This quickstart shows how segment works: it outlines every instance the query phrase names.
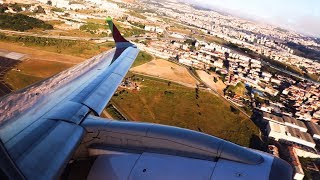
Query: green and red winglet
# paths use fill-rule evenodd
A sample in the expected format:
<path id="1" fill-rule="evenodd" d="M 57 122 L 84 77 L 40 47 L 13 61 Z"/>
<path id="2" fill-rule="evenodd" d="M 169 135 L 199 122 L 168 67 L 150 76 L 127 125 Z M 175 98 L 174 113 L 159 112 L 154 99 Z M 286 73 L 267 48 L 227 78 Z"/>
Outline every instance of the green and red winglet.
<path id="1" fill-rule="evenodd" d="M 106 23 L 107 22 L 112 33 L 112 35 L 116 44 L 117 43 L 130 42 L 128 41 L 122 36 L 117 28 L 114 24 L 111 17 L 107 17 L 106 19 Z"/>

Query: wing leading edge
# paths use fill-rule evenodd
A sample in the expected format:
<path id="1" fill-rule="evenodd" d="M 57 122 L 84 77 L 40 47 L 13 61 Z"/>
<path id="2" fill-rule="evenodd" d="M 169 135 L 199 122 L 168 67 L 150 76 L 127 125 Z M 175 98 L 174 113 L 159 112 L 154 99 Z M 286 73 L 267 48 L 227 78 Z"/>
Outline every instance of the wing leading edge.
<path id="1" fill-rule="evenodd" d="M 72 68 L 62 72 L 52 77 L 27 88 L 3 97 L 0 102 L 1 110 L 0 124 L 1 154 L 5 155 L 0 158 L 0 168 L 9 179 L 53 179 L 58 178 L 76 148 L 85 134 L 85 129 L 79 125 L 90 113 L 100 115 L 131 66 L 139 52 L 136 46 L 124 39 L 109 17 L 106 21 L 109 25 L 116 44 L 116 48 L 98 55 Z M 4 170 L 8 168 L 12 171 Z"/>

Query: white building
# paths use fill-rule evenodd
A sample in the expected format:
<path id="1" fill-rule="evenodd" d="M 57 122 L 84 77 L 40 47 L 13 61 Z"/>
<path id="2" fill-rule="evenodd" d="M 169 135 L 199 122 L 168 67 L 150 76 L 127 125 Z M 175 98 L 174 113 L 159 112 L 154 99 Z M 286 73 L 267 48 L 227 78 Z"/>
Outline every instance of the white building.
<path id="1" fill-rule="evenodd" d="M 307 126 L 310 133 L 314 139 L 316 139 L 320 140 L 320 127 L 319 125 L 312 122 L 307 122 Z"/>
<path id="2" fill-rule="evenodd" d="M 157 27 L 156 28 L 156 33 L 161 34 L 164 32 L 164 29 Z"/>
<path id="3" fill-rule="evenodd" d="M 180 34 L 176 33 L 172 33 L 171 35 L 170 33 L 170 37 L 181 39 L 184 39 L 184 36 Z"/>
<path id="4" fill-rule="evenodd" d="M 281 80 L 273 78 L 271 78 L 271 82 L 272 82 L 279 85 L 281 84 Z"/>
<path id="5" fill-rule="evenodd" d="M 306 133 L 307 132 L 302 132 L 297 129 L 287 126 L 286 126 L 276 123 L 269 121 L 267 127 L 268 137 L 271 137 L 278 141 L 279 140 L 283 140 L 299 144 L 313 148 L 315 148 L 316 145 L 310 134 Z"/>
<path id="6" fill-rule="evenodd" d="M 184 64 L 188 66 L 192 66 L 193 64 L 192 60 L 181 58 L 179 59 L 179 63 L 180 63 Z"/>
<path id="7" fill-rule="evenodd" d="M 67 0 L 51 0 L 52 4 L 52 6 L 55 6 L 59 8 L 68 8 L 69 6 L 69 1 Z"/>
<path id="8" fill-rule="evenodd" d="M 155 28 L 157 27 L 153 26 L 146 25 L 144 29 L 144 30 L 149 31 L 155 32 L 154 31 L 157 29 Z"/>
<path id="9" fill-rule="evenodd" d="M 222 68 L 223 66 L 223 61 L 222 60 L 218 60 L 213 62 L 215 63 L 213 64 L 215 67 Z"/>
<path id="10" fill-rule="evenodd" d="M 315 118 L 320 119 L 320 110 L 316 112 L 313 114 L 314 119 Z"/>

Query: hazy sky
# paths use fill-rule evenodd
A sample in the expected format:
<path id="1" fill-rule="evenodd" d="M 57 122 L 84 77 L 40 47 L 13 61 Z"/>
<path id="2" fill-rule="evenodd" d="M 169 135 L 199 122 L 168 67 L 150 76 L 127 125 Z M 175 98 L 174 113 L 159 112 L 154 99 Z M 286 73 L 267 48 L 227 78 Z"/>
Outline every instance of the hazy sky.
<path id="1" fill-rule="evenodd" d="M 185 0 L 194 3 L 204 5 L 204 7 L 211 7 L 214 9 L 218 9 L 222 11 L 240 16 L 246 17 L 268 23 L 274 24 L 283 27 L 295 30 L 302 33 L 316 36 L 320 38 L 320 0 Z"/>

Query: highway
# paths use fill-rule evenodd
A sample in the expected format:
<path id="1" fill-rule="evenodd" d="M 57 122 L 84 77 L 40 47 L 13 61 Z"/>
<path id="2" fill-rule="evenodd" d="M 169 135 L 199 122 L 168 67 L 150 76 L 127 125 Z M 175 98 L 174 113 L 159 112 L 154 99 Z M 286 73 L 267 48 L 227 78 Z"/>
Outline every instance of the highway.
<path id="1" fill-rule="evenodd" d="M 262 60 L 260 60 L 262 64 L 268 66 L 281 72 L 283 72 L 294 77 L 299 78 L 299 79 L 308 81 L 316 84 L 319 85 L 320 83 L 310 79 L 297 74 L 291 72 L 284 69 L 283 69 L 276 67 L 268 62 L 266 62 Z"/>

